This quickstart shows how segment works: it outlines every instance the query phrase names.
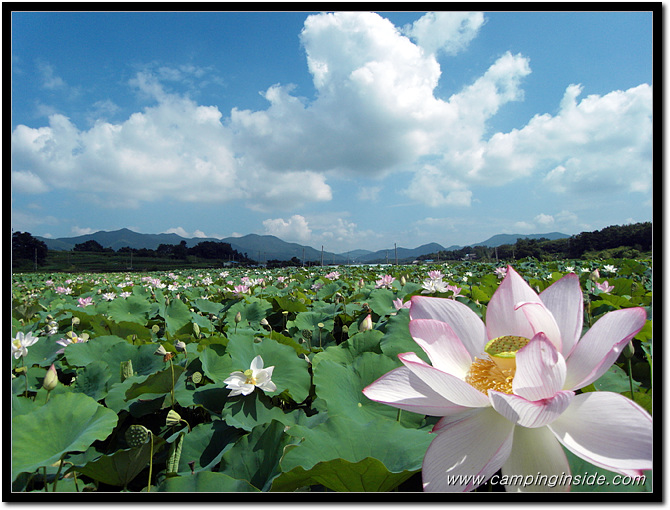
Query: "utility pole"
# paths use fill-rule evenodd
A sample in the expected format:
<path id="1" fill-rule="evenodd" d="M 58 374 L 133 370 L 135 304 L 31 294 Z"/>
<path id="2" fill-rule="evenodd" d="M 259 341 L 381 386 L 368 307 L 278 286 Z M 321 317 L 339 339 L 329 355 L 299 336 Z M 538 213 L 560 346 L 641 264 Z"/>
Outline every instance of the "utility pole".
<path id="1" fill-rule="evenodd" d="M 35 271 L 37 271 L 37 247 L 35 247 L 35 251 L 34 260 Z"/>
<path id="2" fill-rule="evenodd" d="M 395 259 L 395 263 L 396 267 L 398 265 L 397 248 L 397 243 L 394 243 Z"/>
<path id="3" fill-rule="evenodd" d="M 321 266 L 325 265 L 323 264 L 324 248 L 322 244 L 321 253 Z"/>

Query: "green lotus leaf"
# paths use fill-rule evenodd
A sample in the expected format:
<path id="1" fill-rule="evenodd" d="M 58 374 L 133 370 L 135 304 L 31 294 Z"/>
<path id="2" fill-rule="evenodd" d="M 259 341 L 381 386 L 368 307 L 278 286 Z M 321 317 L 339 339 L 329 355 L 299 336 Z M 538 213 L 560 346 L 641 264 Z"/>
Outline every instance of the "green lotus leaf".
<path id="1" fill-rule="evenodd" d="M 282 409 L 274 405 L 269 397 L 256 388 L 251 394 L 244 396 L 228 397 L 223 403 L 222 416 L 229 425 L 249 431 L 260 424 L 270 423 L 273 419 L 289 425 L 295 423 L 304 412 L 300 410 L 295 410 L 289 413 L 285 413 Z"/>
<path id="2" fill-rule="evenodd" d="M 331 490 L 341 492 L 386 492 L 390 491 L 411 477 L 417 470 L 406 470 L 393 474 L 379 459 L 368 457 L 358 462 L 350 462 L 340 458 L 317 463 L 314 467 L 308 470 L 298 466 L 273 481 L 271 491 L 293 491 L 301 487 L 318 484 L 326 487 Z"/>
<path id="3" fill-rule="evenodd" d="M 210 492 L 260 492 L 248 482 L 244 480 L 237 480 L 223 473 L 212 472 L 208 471 L 203 471 L 192 475 L 188 475 L 168 478 L 161 483 L 157 488 L 157 492 L 182 492 L 187 493 Z"/>
<path id="4" fill-rule="evenodd" d="M 16 416 L 12 420 L 12 474 L 13 480 L 20 472 L 31 472 L 40 467 L 53 464 L 65 453 L 75 451 L 85 451 L 95 440 L 104 440 L 117 424 L 118 418 L 115 412 L 100 405 L 89 396 L 79 393 L 65 393 L 52 397 L 48 403 L 33 412 Z"/>
<path id="5" fill-rule="evenodd" d="M 86 342 L 76 343 L 70 344 L 65 347 L 65 357 L 69 365 L 82 367 L 94 362 L 99 361 L 105 358 L 105 353 L 117 344 L 126 343 L 125 340 L 116 336 L 103 336 L 90 339 Z"/>
<path id="6" fill-rule="evenodd" d="M 78 369 L 74 386 L 74 392 L 83 393 L 97 401 L 100 400 L 106 396 L 109 386 L 108 382 L 111 377 L 111 372 L 107 363 L 101 361 L 97 361 L 89 364 L 85 367 Z"/>
<path id="7" fill-rule="evenodd" d="M 274 479 L 281 474 L 279 463 L 284 447 L 292 442 L 297 442 L 297 439 L 284 433 L 284 424 L 273 419 L 271 422 L 254 427 L 250 433 L 239 439 L 235 445 L 222 456 L 219 468 L 219 472 L 227 474 L 233 478 L 247 480 L 255 487 L 263 491 L 268 491 Z"/>
<path id="8" fill-rule="evenodd" d="M 172 299 L 169 304 L 165 308 L 164 317 L 166 321 L 166 330 L 171 335 L 175 335 L 179 329 L 191 323 L 192 315 L 187 305 L 179 299 Z"/>
<path id="9" fill-rule="evenodd" d="M 109 305 L 107 312 L 112 320 L 117 322 L 124 321 L 136 323 L 141 325 L 145 325 L 148 319 L 151 305 L 147 299 L 140 296 L 132 295 L 124 299 L 118 298 L 113 300 Z"/>
<path id="10" fill-rule="evenodd" d="M 272 490 L 293 490 L 303 485 L 321 484 L 333 490 L 355 491 L 365 487 L 389 490 L 389 486 L 396 486 L 420 470 L 425 452 L 433 438 L 428 431 L 406 428 L 392 420 L 378 420 L 366 421 L 360 416 L 335 416 L 313 428 L 297 425 L 288 428 L 287 433 L 302 440 L 299 445 L 287 447 L 280 463 L 282 474 L 273 481 Z M 343 461 L 354 464 L 364 462 L 353 471 L 339 471 Z M 380 462 L 366 461 L 367 457 Z M 331 461 L 336 461 L 331 465 L 322 465 Z M 384 476 L 389 478 L 388 482 L 383 481 Z"/>
<path id="11" fill-rule="evenodd" d="M 226 349 L 223 345 L 217 344 L 211 344 L 200 353 L 200 360 L 202 365 L 202 369 L 205 375 L 213 381 L 219 383 L 226 379 L 234 371 L 230 355 L 226 353 Z M 239 368 L 239 370 L 245 370 L 248 366 L 245 368 Z"/>
<path id="12" fill-rule="evenodd" d="M 428 363 L 429 359 L 427 355 L 419 345 L 414 341 L 409 332 L 409 315 L 407 310 L 401 310 L 395 315 L 390 317 L 387 323 L 385 334 L 380 343 L 381 350 L 385 355 L 395 359 L 399 353 L 414 352 L 422 359 Z"/>
<path id="13" fill-rule="evenodd" d="M 208 470 L 219 463 L 222 455 L 229 450 L 244 433 L 241 429 L 229 426 L 225 421 L 215 420 L 211 422 L 199 424 L 184 436 L 178 470 L 179 475 L 191 475 L 191 463 L 193 463 L 193 472 L 197 473 Z"/>
<path id="14" fill-rule="evenodd" d="M 225 319 L 228 324 L 231 331 L 235 330 L 235 317 L 238 312 L 240 313 L 241 321 L 238 325 L 238 328 L 248 327 L 252 325 L 257 326 L 264 317 L 265 319 L 271 310 L 271 306 L 266 300 L 257 298 L 253 296 L 249 296 L 244 300 L 237 302 L 226 311 Z"/>
<path id="15" fill-rule="evenodd" d="M 331 360 L 323 360 L 314 366 L 314 381 L 317 397 L 313 406 L 322 411 L 327 411 L 329 416 L 342 415 L 365 421 L 384 418 L 395 421 L 400 417 L 400 423 L 409 427 L 416 428 L 425 423 L 424 415 L 408 412 L 400 412 L 396 408 L 373 401 L 367 398 L 362 392 L 364 388 L 382 376 L 399 366 L 399 363 L 386 356 L 367 352 L 359 355 L 349 364 L 343 365 Z"/>
<path id="16" fill-rule="evenodd" d="M 75 468 L 79 473 L 99 481 L 110 485 L 126 487 L 128 483 L 132 481 L 147 466 L 152 455 L 156 455 L 166 444 L 165 440 L 159 436 L 153 436 L 153 444 L 150 440 L 138 447 L 118 450 L 113 455 L 104 455 L 93 461 L 89 462 L 83 466 Z"/>
<path id="17" fill-rule="evenodd" d="M 390 290 L 379 288 L 371 291 L 369 296 L 367 302 L 374 313 L 382 317 L 389 315 L 396 310 L 393 304 L 393 300 L 397 298 L 396 294 Z"/>
<path id="18" fill-rule="evenodd" d="M 204 313 L 208 314 L 212 314 L 218 316 L 221 312 L 224 306 L 220 303 L 218 303 L 205 299 L 198 298 L 193 301 L 193 305 L 199 310 Z"/>

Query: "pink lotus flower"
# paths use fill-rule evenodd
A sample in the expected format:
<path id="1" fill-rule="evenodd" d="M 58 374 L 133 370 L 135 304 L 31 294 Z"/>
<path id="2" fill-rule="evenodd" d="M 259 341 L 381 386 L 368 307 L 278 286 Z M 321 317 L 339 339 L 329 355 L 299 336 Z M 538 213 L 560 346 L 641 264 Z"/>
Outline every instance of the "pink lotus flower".
<path id="1" fill-rule="evenodd" d="M 504 278 L 506 274 L 507 270 L 507 268 L 505 267 L 499 267 L 495 269 L 494 272 L 498 277 L 499 278 Z"/>
<path id="2" fill-rule="evenodd" d="M 78 303 L 77 307 L 85 307 L 93 304 L 93 300 L 92 297 L 88 297 L 84 298 L 78 298 Z"/>
<path id="3" fill-rule="evenodd" d="M 240 297 L 248 293 L 250 289 L 249 286 L 245 285 L 235 285 L 233 289 L 235 296 Z"/>
<path id="4" fill-rule="evenodd" d="M 405 303 L 403 303 L 402 299 L 398 298 L 392 301 L 393 304 L 396 310 L 400 310 L 404 308 L 410 308 L 411 302 L 409 301 Z"/>
<path id="5" fill-rule="evenodd" d="M 395 278 L 390 275 L 383 275 L 380 279 L 375 282 L 375 288 L 383 288 L 392 289 L 392 284 L 394 280 L 395 282 Z"/>
<path id="6" fill-rule="evenodd" d="M 595 284 L 596 288 L 605 293 L 608 293 L 612 291 L 615 287 L 611 285 L 609 285 L 607 280 L 606 280 L 602 283 L 595 282 Z"/>
<path id="7" fill-rule="evenodd" d="M 432 365 L 426 363 L 413 353 L 398 354 L 403 366 L 386 374 L 363 390 L 367 398 L 405 410 L 442 417 L 433 430 L 437 435 L 425 454 L 422 471 L 424 491 L 468 491 L 483 483 L 500 469 L 509 482 L 507 490 L 569 490 L 569 485 L 519 486 L 522 478 L 540 473 L 549 476 L 570 473 L 569 465 L 561 445 L 592 464 L 627 476 L 636 476 L 652 468 L 652 418 L 643 408 L 620 394 L 599 391 L 576 394 L 577 390 L 593 382 L 608 370 L 626 345 L 646 323 L 644 308 L 630 308 L 609 312 L 597 321 L 582 338 L 583 300 L 577 274 L 568 274 L 537 295 L 517 272 L 509 266 L 506 276 L 490 300 L 485 325 L 470 308 L 456 300 L 419 296 L 412 297 L 409 329 L 414 340 L 427 353 Z"/>

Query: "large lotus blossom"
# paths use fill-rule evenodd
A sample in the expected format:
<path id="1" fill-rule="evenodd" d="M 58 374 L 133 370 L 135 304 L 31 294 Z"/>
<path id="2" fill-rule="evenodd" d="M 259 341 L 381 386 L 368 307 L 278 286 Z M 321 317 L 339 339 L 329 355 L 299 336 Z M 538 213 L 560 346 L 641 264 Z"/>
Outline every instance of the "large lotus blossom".
<path id="1" fill-rule="evenodd" d="M 645 324 L 646 314 L 643 308 L 630 308 L 609 312 L 598 320 L 580 339 L 583 322 L 583 299 L 577 275 L 569 273 L 538 295 L 510 266 L 505 277 L 489 302 L 485 325 L 469 307 L 455 300 L 420 296 L 412 296 L 409 329 L 413 338 L 429 357 L 432 365 L 426 363 L 414 353 L 398 354 L 404 366 L 387 373 L 362 391 L 370 399 L 409 411 L 442 417 L 433 430 L 437 435 L 426 452 L 422 470 L 424 491 L 469 491 L 483 483 L 501 468 L 507 490 L 569 490 L 569 464 L 561 445 L 593 465 L 628 476 L 638 476 L 652 468 L 652 418 L 643 408 L 620 394 L 598 391 L 575 394 L 607 371 L 627 344 Z M 526 476 L 539 474 L 564 478 L 564 484 L 525 486 Z"/>
<path id="2" fill-rule="evenodd" d="M 271 392 L 277 390 L 276 386 L 271 380 L 272 373 L 274 369 L 274 366 L 263 368 L 264 364 L 262 357 L 258 354 L 252 361 L 249 369 L 244 371 L 238 371 L 232 372 L 228 378 L 223 381 L 227 384 L 226 388 L 231 390 L 229 396 L 248 395 L 252 393 L 256 387 L 262 390 Z"/>

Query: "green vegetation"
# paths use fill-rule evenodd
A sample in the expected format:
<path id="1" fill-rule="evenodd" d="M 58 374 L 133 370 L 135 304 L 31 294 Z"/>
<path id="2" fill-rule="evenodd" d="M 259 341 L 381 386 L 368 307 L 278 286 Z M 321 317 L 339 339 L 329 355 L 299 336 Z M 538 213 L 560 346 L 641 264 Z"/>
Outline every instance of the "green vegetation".
<path id="1" fill-rule="evenodd" d="M 465 247 L 458 250 L 442 251 L 421 256 L 418 260 L 437 260 L 441 261 L 454 260 L 475 259 L 482 261 L 515 261 L 529 257 L 542 261 L 579 258 L 589 260 L 619 258 L 650 258 L 652 249 L 652 222 L 644 222 L 628 225 L 607 227 L 599 231 L 585 232 L 567 238 L 554 240 L 544 239 L 518 239 L 514 245 L 506 244 L 494 248 L 483 246 Z"/>
<path id="2" fill-rule="evenodd" d="M 451 264 L 410 266 L 314 268 L 239 268 L 143 273 L 14 273 L 12 280 L 12 478 L 12 492 L 78 492 L 349 491 L 421 491 L 422 460 L 432 439 L 437 417 L 403 411 L 369 400 L 361 390 L 400 365 L 399 353 L 414 352 L 426 362 L 428 356 L 410 336 L 408 303 L 412 296 L 425 295 L 457 300 L 483 319 L 491 298 L 500 284 L 500 269 L 493 263 L 468 261 Z M 607 313 L 625 308 L 644 307 L 647 323 L 610 369 L 581 392 L 619 392 L 652 412 L 652 262 L 620 259 L 615 264 L 582 260 L 542 262 L 527 259 L 514 267 L 538 293 L 573 271 L 579 278 L 584 298 L 584 333 Z M 276 390 L 256 388 L 249 395 L 232 395 L 226 381 L 234 371 L 247 371 L 257 355 L 261 357 L 265 368 L 274 367 L 271 378 Z M 568 455 L 572 476 L 598 471 L 611 479 L 615 474 Z M 646 472 L 647 484 L 582 487 L 594 491 L 651 491 L 651 472 Z"/>

